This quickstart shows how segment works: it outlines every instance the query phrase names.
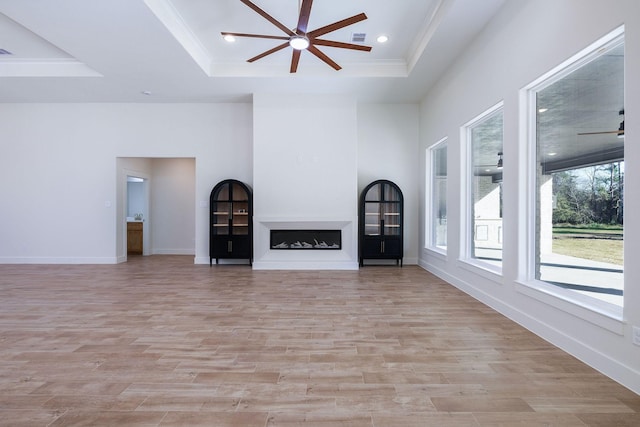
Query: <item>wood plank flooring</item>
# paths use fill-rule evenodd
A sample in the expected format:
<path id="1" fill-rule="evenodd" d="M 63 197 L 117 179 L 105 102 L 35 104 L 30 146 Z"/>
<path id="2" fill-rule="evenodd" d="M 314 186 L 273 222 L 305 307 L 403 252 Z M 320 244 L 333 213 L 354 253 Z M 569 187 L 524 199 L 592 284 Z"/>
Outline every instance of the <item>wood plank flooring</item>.
<path id="1" fill-rule="evenodd" d="M 133 257 L 121 265 L 0 265 L 0 426 L 394 426 L 640 426 L 640 397 L 418 267 L 365 267 L 357 271 L 252 271 L 250 267 L 194 265 L 192 256 Z"/>

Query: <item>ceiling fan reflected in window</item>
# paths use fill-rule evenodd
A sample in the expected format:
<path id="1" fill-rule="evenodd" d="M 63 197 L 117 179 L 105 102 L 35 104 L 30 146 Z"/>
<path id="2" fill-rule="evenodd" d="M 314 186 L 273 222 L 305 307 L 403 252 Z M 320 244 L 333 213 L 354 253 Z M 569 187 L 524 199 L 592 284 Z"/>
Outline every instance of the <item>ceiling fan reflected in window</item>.
<path id="1" fill-rule="evenodd" d="M 621 121 L 618 129 L 616 130 L 604 131 L 594 132 L 590 132 L 578 133 L 578 135 L 588 135 L 609 134 L 617 134 L 618 138 L 624 138 L 624 109 L 619 110 L 619 115 L 622 116 L 622 121 Z"/>
<path id="2" fill-rule="evenodd" d="M 503 163 L 504 165 L 503 156 L 503 152 L 501 151 L 497 153 L 497 163 L 479 164 L 473 166 L 477 169 L 483 169 L 485 173 L 486 172 L 493 172 L 491 173 L 500 172 L 503 168 Z"/>
<path id="3" fill-rule="evenodd" d="M 319 37 L 329 33 L 365 20 L 367 17 L 364 12 L 311 31 L 307 31 L 313 0 L 302 0 L 300 8 L 298 22 L 296 28 L 291 30 L 249 0 L 239 0 L 286 34 L 286 36 L 281 36 L 227 32 L 221 32 L 222 36 L 244 37 L 283 40 L 283 43 L 258 55 L 247 60 L 251 63 L 290 46 L 293 50 L 290 69 L 290 73 L 296 73 L 302 50 L 306 50 L 311 53 L 336 70 L 340 70 L 342 67 L 317 48 L 317 46 L 324 46 L 370 52 L 371 47 L 367 46 L 328 40 Z"/>

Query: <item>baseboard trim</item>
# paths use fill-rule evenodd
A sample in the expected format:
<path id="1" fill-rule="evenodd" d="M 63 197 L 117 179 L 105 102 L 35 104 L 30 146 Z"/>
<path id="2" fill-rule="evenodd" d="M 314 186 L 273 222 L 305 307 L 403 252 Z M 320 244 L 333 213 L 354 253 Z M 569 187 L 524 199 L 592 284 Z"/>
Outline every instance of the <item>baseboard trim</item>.
<path id="1" fill-rule="evenodd" d="M 117 257 L 0 257 L 0 264 L 116 264 L 119 262 Z"/>

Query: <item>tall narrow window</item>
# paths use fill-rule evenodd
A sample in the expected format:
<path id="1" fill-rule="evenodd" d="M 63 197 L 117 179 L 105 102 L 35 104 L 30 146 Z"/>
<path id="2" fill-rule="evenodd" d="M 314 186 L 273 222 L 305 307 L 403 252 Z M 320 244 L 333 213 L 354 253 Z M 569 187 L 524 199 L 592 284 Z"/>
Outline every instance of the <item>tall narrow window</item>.
<path id="1" fill-rule="evenodd" d="M 503 107 L 499 105 L 479 117 L 467 125 L 468 154 L 469 162 L 468 174 L 470 178 L 468 195 L 469 227 L 469 258 L 482 262 L 495 269 L 501 269 L 502 265 L 503 226 L 502 221 L 502 170 L 505 160 L 503 156 Z"/>
<path id="2" fill-rule="evenodd" d="M 429 223 L 428 228 L 430 230 L 429 239 L 429 246 L 440 251 L 446 251 L 447 245 L 447 145 L 446 139 L 439 142 L 428 150 L 431 167 L 430 190 L 431 216 L 428 219 Z"/>
<path id="3" fill-rule="evenodd" d="M 595 46 L 591 52 L 534 88 L 536 107 L 536 145 L 535 149 L 536 181 L 535 244 L 534 278 L 587 297 L 622 306 L 623 297 L 624 117 L 624 40 L 621 34 L 612 40 Z"/>

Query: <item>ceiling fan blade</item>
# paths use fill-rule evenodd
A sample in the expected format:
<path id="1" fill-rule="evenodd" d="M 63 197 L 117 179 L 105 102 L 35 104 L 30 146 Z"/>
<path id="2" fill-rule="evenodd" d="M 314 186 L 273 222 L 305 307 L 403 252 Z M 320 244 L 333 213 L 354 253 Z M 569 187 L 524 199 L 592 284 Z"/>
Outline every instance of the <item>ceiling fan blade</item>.
<path id="1" fill-rule="evenodd" d="M 300 34 L 304 34 L 307 32 L 307 28 L 310 16 L 311 9 L 313 0 L 303 0 L 300 10 L 299 19 L 297 26 L 297 32 Z"/>
<path id="2" fill-rule="evenodd" d="M 332 60 L 326 55 L 314 46 L 312 45 L 311 45 L 306 49 L 310 52 L 323 61 L 336 70 L 340 70 L 341 68 L 339 65 Z"/>
<path id="3" fill-rule="evenodd" d="M 292 61 L 291 62 L 290 73 L 296 73 L 300 58 L 301 54 L 301 50 L 293 49 Z"/>
<path id="4" fill-rule="evenodd" d="M 315 38 L 317 39 L 313 39 L 312 43 L 316 45 L 320 45 L 324 46 L 340 48 L 357 50 L 366 51 L 371 51 L 372 47 L 368 46 L 340 42 L 334 41 L 325 40 Z"/>
<path id="5" fill-rule="evenodd" d="M 262 58 L 285 48 L 290 44 L 286 42 L 271 49 L 262 53 L 261 54 L 247 60 L 247 62 L 253 62 Z"/>
<path id="6" fill-rule="evenodd" d="M 255 34 L 241 33 L 225 32 L 221 32 L 222 36 L 231 35 L 229 36 L 240 37 L 262 38 L 266 39 L 287 40 L 289 40 L 289 37 L 285 36 L 275 36 L 267 35 Z"/>
<path id="7" fill-rule="evenodd" d="M 614 130 L 616 131 L 609 131 L 591 132 L 579 133 L 576 135 L 589 135 L 608 134 L 624 134 L 624 132 L 619 130 Z"/>
<path id="8" fill-rule="evenodd" d="M 367 19 L 366 14 L 363 13 L 356 15 L 323 27 L 319 28 L 308 33 L 308 37 L 313 38 L 335 31 L 342 28 L 356 23 Z"/>
<path id="9" fill-rule="evenodd" d="M 243 3 L 249 7 L 274 25 L 290 36 L 296 35 L 295 33 L 274 18 L 252 2 L 248 0 L 239 0 Z"/>

